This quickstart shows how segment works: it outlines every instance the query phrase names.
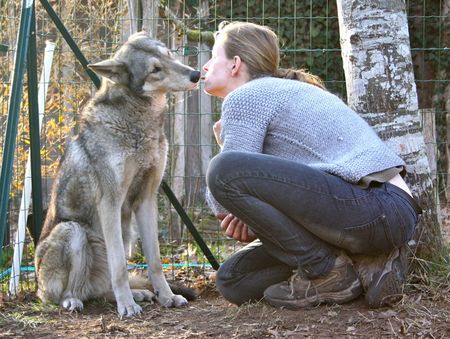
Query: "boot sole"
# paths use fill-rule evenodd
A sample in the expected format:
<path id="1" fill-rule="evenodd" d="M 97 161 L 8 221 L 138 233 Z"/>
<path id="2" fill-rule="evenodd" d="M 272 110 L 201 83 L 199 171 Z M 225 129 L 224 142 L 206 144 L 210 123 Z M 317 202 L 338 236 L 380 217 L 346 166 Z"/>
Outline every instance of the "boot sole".
<path id="1" fill-rule="evenodd" d="M 366 302 L 370 308 L 377 308 L 390 305 L 401 300 L 403 296 L 403 287 L 406 280 L 404 269 L 400 255 L 398 252 L 398 255 L 391 260 L 387 262 L 383 270 L 380 274 L 376 275 L 367 290 L 365 297 Z"/>
<path id="2" fill-rule="evenodd" d="M 404 280 L 398 277 L 399 272 L 391 271 L 382 278 L 378 284 L 373 284 L 369 285 L 368 291 L 366 293 L 365 298 L 366 302 L 370 308 L 377 308 L 390 305 L 397 302 L 401 300 L 403 296 L 403 288 Z"/>
<path id="3" fill-rule="evenodd" d="M 344 290 L 336 292 L 331 292 L 318 294 L 304 299 L 295 299 L 291 300 L 271 298 L 265 296 L 265 300 L 271 305 L 277 307 L 284 307 L 292 310 L 296 310 L 309 307 L 313 307 L 322 304 L 342 304 L 355 299 L 361 294 L 363 290 L 361 284 L 359 280 L 355 280 L 350 287 Z"/>

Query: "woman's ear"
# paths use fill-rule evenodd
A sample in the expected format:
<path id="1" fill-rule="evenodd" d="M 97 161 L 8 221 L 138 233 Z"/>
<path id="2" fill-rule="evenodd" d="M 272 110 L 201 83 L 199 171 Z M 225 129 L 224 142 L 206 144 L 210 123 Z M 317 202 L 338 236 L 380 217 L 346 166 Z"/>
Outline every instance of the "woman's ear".
<path id="1" fill-rule="evenodd" d="M 234 56 L 233 59 L 234 64 L 233 65 L 231 69 L 231 75 L 234 76 L 238 75 L 242 68 L 243 63 L 241 58 L 238 56 Z"/>

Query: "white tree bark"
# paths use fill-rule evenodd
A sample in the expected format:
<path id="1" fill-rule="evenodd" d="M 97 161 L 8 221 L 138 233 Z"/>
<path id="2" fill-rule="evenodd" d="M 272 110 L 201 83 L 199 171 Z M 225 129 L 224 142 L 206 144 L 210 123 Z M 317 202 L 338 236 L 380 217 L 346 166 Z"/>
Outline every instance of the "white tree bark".
<path id="1" fill-rule="evenodd" d="M 337 0 L 342 53 L 347 89 L 348 104 L 365 118 L 392 149 L 406 161 L 408 174 L 407 180 L 414 194 L 418 197 L 425 212 L 419 230 L 419 240 L 428 244 L 432 242 L 434 246 L 441 247 L 440 227 L 437 218 L 436 203 L 433 194 L 432 184 L 418 110 L 418 102 L 415 84 L 410 50 L 409 35 L 404 0 L 380 0 L 376 1 L 360 0 Z"/>

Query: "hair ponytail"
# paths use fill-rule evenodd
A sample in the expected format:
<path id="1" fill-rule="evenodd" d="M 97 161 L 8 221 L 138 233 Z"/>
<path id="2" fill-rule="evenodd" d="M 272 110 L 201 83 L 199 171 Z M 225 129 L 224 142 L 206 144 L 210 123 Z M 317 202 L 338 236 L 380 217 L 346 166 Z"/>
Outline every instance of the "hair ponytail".
<path id="1" fill-rule="evenodd" d="M 274 75 L 274 77 L 286 79 L 302 81 L 316 86 L 320 88 L 325 90 L 326 89 L 322 80 L 318 76 L 311 74 L 306 71 L 301 69 L 297 70 L 293 69 L 289 69 L 279 68 Z"/>

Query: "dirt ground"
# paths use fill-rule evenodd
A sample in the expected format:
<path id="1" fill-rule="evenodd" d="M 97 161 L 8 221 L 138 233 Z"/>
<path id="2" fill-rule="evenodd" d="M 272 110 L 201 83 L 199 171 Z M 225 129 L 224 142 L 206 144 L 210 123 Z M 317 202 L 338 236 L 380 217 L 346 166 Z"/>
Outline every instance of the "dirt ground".
<path id="1" fill-rule="evenodd" d="M 323 306 L 297 311 L 276 309 L 263 302 L 237 307 L 228 303 L 215 292 L 213 280 L 208 278 L 197 300 L 190 302 L 188 306 L 176 309 L 167 309 L 156 304 L 142 303 L 144 312 L 140 317 L 119 319 L 115 311 L 115 304 L 99 301 L 88 302 L 82 313 L 69 313 L 60 309 L 56 306 L 44 306 L 38 302 L 33 294 L 25 295 L 21 301 L 3 301 L 0 307 L 0 338 L 56 338 L 60 337 L 69 338 L 240 338 L 387 338 L 401 337 L 422 338 L 450 338 L 450 291 L 447 286 L 431 290 L 411 285 L 402 301 L 392 307 L 375 310 L 368 309 L 362 297 L 345 305 Z"/>

